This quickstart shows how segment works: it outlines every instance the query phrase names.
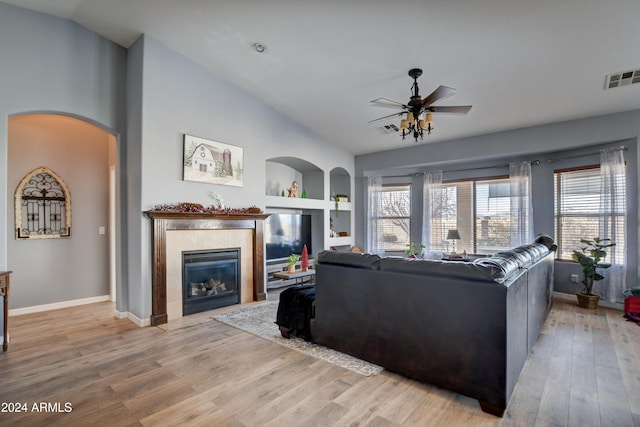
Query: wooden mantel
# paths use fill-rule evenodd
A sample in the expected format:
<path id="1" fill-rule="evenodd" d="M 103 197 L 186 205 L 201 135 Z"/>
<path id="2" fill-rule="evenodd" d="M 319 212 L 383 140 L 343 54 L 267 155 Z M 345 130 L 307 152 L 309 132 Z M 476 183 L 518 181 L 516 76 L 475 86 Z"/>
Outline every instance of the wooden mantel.
<path id="1" fill-rule="evenodd" d="M 266 299 L 264 268 L 264 221 L 269 214 L 258 214 L 240 213 L 220 214 L 168 211 L 156 211 L 152 210 L 143 212 L 152 222 L 152 311 L 150 322 L 152 326 L 167 323 L 166 267 L 166 232 L 172 230 L 207 230 L 230 229 L 253 229 L 253 301 L 261 301 Z"/>

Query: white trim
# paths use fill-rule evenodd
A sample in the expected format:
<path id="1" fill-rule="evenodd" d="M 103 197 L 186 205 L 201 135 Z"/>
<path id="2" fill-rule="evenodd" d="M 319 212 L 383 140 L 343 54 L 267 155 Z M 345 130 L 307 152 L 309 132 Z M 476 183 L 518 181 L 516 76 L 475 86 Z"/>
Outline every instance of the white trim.
<path id="1" fill-rule="evenodd" d="M 40 312 L 65 308 L 101 302 L 110 301 L 110 295 L 102 295 L 104 296 L 99 296 L 67 301 L 58 302 L 54 303 L 20 308 L 9 310 L 9 316 L 15 316 Z"/>
<path id="2" fill-rule="evenodd" d="M 121 319 L 127 319 L 131 321 L 137 325 L 138 326 L 143 327 L 150 326 L 150 318 L 142 319 L 133 314 L 129 312 L 124 312 L 116 310 L 115 310 L 114 314 L 116 318 Z"/>
<path id="3" fill-rule="evenodd" d="M 127 312 L 127 319 L 139 326 L 142 327 L 150 326 L 150 319 L 148 316 L 146 319 L 142 319 L 133 314 L 129 312 Z"/>

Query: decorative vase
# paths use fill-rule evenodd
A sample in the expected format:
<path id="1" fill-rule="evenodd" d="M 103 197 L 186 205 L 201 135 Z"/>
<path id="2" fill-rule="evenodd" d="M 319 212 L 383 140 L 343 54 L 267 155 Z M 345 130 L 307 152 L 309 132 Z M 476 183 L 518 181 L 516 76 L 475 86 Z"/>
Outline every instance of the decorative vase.
<path id="1" fill-rule="evenodd" d="M 583 308 L 592 309 L 596 309 L 599 301 L 600 297 L 599 295 L 589 295 L 581 293 L 576 294 L 576 295 L 578 299 L 578 305 Z"/>
<path id="2" fill-rule="evenodd" d="M 296 268 L 295 264 L 292 264 L 288 265 L 288 273 L 295 273 Z"/>

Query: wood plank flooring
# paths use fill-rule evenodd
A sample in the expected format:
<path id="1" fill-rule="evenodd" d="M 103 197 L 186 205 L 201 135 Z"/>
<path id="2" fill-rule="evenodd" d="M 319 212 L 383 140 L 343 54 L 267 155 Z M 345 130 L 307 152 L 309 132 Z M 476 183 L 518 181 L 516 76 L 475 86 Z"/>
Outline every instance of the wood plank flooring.
<path id="1" fill-rule="evenodd" d="M 0 409 L 9 410 L 9 404 L 27 403 L 27 413 L 0 412 L 0 426 L 77 426 L 94 425 L 119 426 L 508 426 L 640 426 L 640 327 L 623 319 L 621 312 L 604 308 L 593 311 L 578 308 L 575 303 L 556 299 L 553 310 L 526 364 L 504 418 L 500 419 L 482 412 L 477 401 L 439 388 L 415 382 L 386 371 L 377 376 L 365 377 L 209 319 L 211 313 L 162 329 L 154 327 L 140 328 L 129 321 L 114 319 L 112 303 L 102 303 L 10 318 L 11 343 L 8 352 L 0 355 Z M 33 406 L 48 403 L 48 411 L 35 412 Z"/>

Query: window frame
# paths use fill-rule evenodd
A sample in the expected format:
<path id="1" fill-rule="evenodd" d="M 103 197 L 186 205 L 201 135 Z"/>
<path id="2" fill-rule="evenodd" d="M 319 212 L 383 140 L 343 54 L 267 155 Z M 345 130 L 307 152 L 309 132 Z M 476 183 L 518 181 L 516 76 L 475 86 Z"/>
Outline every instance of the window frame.
<path id="1" fill-rule="evenodd" d="M 584 171 L 593 170 L 597 170 L 600 174 L 601 164 L 597 163 L 577 167 L 561 168 L 553 170 L 554 184 L 554 238 L 558 246 L 556 258 L 559 261 L 574 262 L 571 258 L 562 257 L 563 252 L 568 252 L 563 250 L 562 229 L 562 219 L 568 217 L 574 216 L 575 217 L 600 218 L 600 212 L 592 213 L 584 213 L 569 215 L 559 214 L 558 211 L 561 200 L 561 191 L 560 193 L 561 180 L 556 178 L 559 174 Z M 625 227 L 627 226 L 626 221 L 625 212 L 616 214 L 616 216 L 622 216 L 625 221 Z M 624 197 L 628 197 L 626 193 Z"/>
<path id="2" fill-rule="evenodd" d="M 487 254 L 478 254 L 477 251 L 478 239 L 477 234 L 478 230 L 477 223 L 477 202 L 476 204 L 477 191 L 476 184 L 483 181 L 510 180 L 510 176 L 508 175 L 492 175 L 484 177 L 476 177 L 457 179 L 450 179 L 441 181 L 443 186 L 467 182 L 472 182 L 471 191 L 471 201 L 472 199 L 471 215 L 473 216 L 472 227 L 473 234 L 472 239 L 472 253 L 469 255 L 480 256 L 484 256 Z"/>
<path id="3" fill-rule="evenodd" d="M 413 195 L 412 191 L 413 187 L 412 183 L 408 182 L 400 182 L 396 183 L 383 183 L 381 193 L 385 193 L 385 188 L 395 187 L 399 188 L 402 187 L 406 187 L 406 190 L 397 190 L 400 191 L 407 191 L 409 196 L 408 216 L 388 216 L 384 215 L 384 210 L 380 207 L 381 216 L 377 219 L 382 222 L 387 219 L 393 220 L 394 219 L 400 219 L 398 220 L 407 219 L 408 221 L 409 229 L 407 234 L 408 236 L 408 240 L 405 244 L 410 244 L 413 228 L 413 219 L 411 213 L 412 213 Z M 403 253 L 405 249 L 387 249 L 384 240 L 384 227 L 379 226 L 379 231 L 377 232 L 382 234 L 379 238 L 379 242 L 381 242 L 384 253 Z"/>

